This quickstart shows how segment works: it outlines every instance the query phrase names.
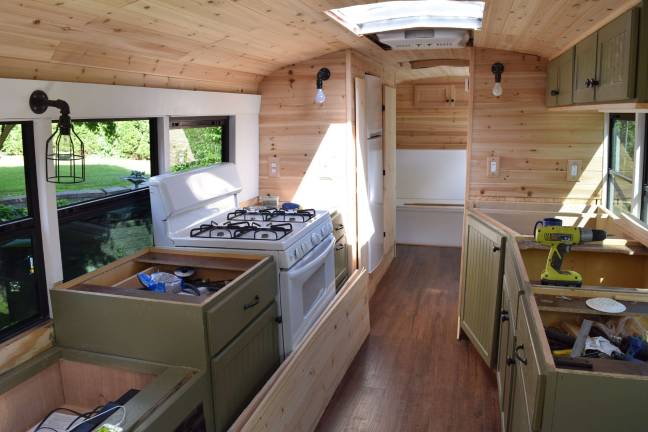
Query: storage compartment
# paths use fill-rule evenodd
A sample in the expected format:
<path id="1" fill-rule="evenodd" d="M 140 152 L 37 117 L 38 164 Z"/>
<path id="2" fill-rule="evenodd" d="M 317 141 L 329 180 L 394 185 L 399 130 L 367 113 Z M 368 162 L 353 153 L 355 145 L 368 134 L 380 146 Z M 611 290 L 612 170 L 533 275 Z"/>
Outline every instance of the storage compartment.
<path id="1" fill-rule="evenodd" d="M 0 431 L 33 431 L 42 421 L 41 430 L 65 430 L 57 425 L 64 421 L 65 427 L 79 416 L 75 412 L 88 413 L 114 401 L 123 408 L 105 408 L 108 420 L 115 425 L 125 415 L 121 425 L 125 429 L 142 431 L 148 429 L 135 426 L 143 423 L 154 424 L 158 417 L 169 426 L 179 425 L 197 409 L 202 412 L 200 408 L 207 398 L 202 374 L 190 369 L 170 368 L 131 360 L 54 348 L 2 376 L 0 386 Z M 184 396 L 185 412 L 173 405 Z M 171 416 L 163 418 L 166 410 L 172 411 Z M 204 416 L 197 420 L 204 426 Z M 78 426 L 84 419 L 78 419 L 74 425 Z M 166 408 L 158 410 L 163 404 L 167 404 Z"/>
<path id="2" fill-rule="evenodd" d="M 606 248 L 593 246 L 593 251 L 582 250 L 588 246 L 575 246 L 570 253 L 565 256 L 562 266 L 562 270 L 573 270 L 581 274 L 583 278 L 583 288 L 588 286 L 612 288 L 648 288 L 648 255 L 644 255 L 643 248 L 639 248 L 635 251 L 629 248 L 633 255 L 623 251 L 615 251 L 613 246 Z M 529 279 L 532 283 L 539 284 L 541 276 L 546 264 L 549 249 L 537 245 L 537 247 L 522 249 L 521 253 Z"/>
<path id="3" fill-rule="evenodd" d="M 601 336 L 612 342 L 623 352 L 626 342 L 620 341 L 629 336 L 635 336 L 645 340 L 648 335 L 648 299 L 641 299 L 635 296 L 627 300 L 621 295 L 586 292 L 581 292 L 577 289 L 564 290 L 551 294 L 551 289 L 537 288 L 535 298 L 545 332 L 548 327 L 576 339 L 584 320 L 593 321 L 593 329 L 587 334 L 592 337 Z M 585 359 L 591 364 L 591 368 L 575 367 L 553 363 L 559 369 L 575 369 L 581 371 L 595 373 L 607 373 L 648 376 L 648 362 L 640 360 L 633 361 L 608 358 L 597 358 L 590 355 L 578 356 Z M 626 306 L 626 312 L 615 314 L 609 314 L 597 311 L 588 307 L 585 302 L 591 297 L 601 297 L 614 298 Z M 546 344 L 545 349 L 552 352 L 554 358 L 569 358 L 569 352 L 555 349 L 552 351 L 547 337 L 542 339 Z"/>

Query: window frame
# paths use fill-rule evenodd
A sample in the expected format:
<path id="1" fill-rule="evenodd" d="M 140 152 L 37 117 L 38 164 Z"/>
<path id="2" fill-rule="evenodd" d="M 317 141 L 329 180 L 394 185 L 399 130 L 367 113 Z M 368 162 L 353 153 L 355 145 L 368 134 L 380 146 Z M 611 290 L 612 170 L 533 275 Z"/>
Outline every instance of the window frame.
<path id="1" fill-rule="evenodd" d="M 631 184 L 634 191 L 634 178 L 630 178 L 625 175 L 620 173 L 613 169 L 613 161 L 614 157 L 613 148 L 614 143 L 612 139 L 615 121 L 620 119 L 628 121 L 632 120 L 636 122 L 636 117 L 634 113 L 611 113 L 609 116 L 607 160 L 607 177 L 606 186 L 607 190 L 605 207 L 614 212 L 613 194 L 614 188 L 611 187 L 615 179 L 618 178 Z M 636 178 L 636 173 L 640 166 L 638 166 L 640 161 L 634 159 L 634 173 Z M 634 203 L 630 205 L 633 207 L 629 213 L 633 213 Z M 632 203 L 636 200 L 633 192 Z M 635 142 L 635 152 L 637 151 Z M 637 135 L 635 135 L 635 139 L 637 139 Z"/>
<path id="2" fill-rule="evenodd" d="M 56 208 L 60 220 L 69 220 L 71 215 L 82 214 L 88 211 L 86 207 L 90 205 L 99 205 L 105 207 L 113 200 L 127 196 L 131 197 L 137 193 L 145 191 L 148 197 L 148 185 L 134 190 L 129 190 L 113 194 L 109 196 L 87 200 Z M 157 127 L 157 118 L 131 118 L 109 119 L 104 118 L 102 119 L 75 119 L 72 121 L 81 122 L 132 121 L 149 120 L 149 133 L 150 147 L 151 177 L 160 174 L 159 169 L 159 143 Z"/>
<path id="3" fill-rule="evenodd" d="M 230 158 L 231 154 L 230 149 L 230 129 L 231 116 L 209 116 L 205 117 L 173 117 L 169 118 L 169 130 L 191 128 L 202 128 L 218 126 L 222 127 L 221 142 L 221 163 L 230 162 Z"/>
<path id="4" fill-rule="evenodd" d="M 15 124 L 21 126 L 26 194 L 27 200 L 28 216 L 23 218 L 5 222 L 0 222 L 0 242 L 31 235 L 34 266 L 34 274 L 37 299 L 37 315 L 21 322 L 0 330 L 0 343 L 12 338 L 25 331 L 49 320 L 50 315 L 43 246 L 39 201 L 39 194 L 37 180 L 35 143 L 33 121 L 2 121 L 0 124 Z"/>

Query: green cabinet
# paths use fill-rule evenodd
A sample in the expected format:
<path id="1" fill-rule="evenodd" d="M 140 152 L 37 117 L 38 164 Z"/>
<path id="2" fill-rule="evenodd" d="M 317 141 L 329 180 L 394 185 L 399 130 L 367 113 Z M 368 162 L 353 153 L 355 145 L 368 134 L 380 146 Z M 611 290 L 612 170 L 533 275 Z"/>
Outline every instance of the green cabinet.
<path id="1" fill-rule="evenodd" d="M 216 431 L 225 430 L 236 418 L 276 369 L 280 363 L 277 355 L 278 337 L 276 318 L 278 314 L 276 303 L 272 302 L 250 326 L 219 354 L 212 361 L 212 377 L 214 393 L 214 410 L 215 426 Z"/>
<path id="2" fill-rule="evenodd" d="M 620 101 L 635 98 L 635 90 L 638 31 L 638 9 L 634 8 L 622 15 L 605 26 L 598 32 L 597 51 L 597 69 L 595 91 L 595 98 L 597 102 Z"/>
<path id="3" fill-rule="evenodd" d="M 497 341 L 499 326 L 501 288 L 502 284 L 504 250 L 506 238 L 503 234 L 491 228 L 472 216 L 468 216 L 464 241 L 465 254 L 462 296 L 460 307 L 460 323 L 461 329 L 473 344 L 486 363 L 491 367 L 495 366 L 497 350 Z"/>
<path id="4" fill-rule="evenodd" d="M 635 8 L 625 13 L 577 44 L 574 49 L 573 96 L 573 103 L 609 102 L 626 100 L 635 98 L 636 94 L 637 50 L 639 35 L 639 9 Z"/>
<path id="5" fill-rule="evenodd" d="M 574 49 L 572 48 L 549 63 L 547 73 L 546 98 L 546 104 L 548 107 L 555 106 L 562 106 L 572 104 L 572 94 L 574 63 Z"/>
<path id="6" fill-rule="evenodd" d="M 587 103 L 595 101 L 595 88 L 592 84 L 592 80 L 595 79 L 596 71 L 597 47 L 598 34 L 594 33 L 577 44 L 574 49 L 574 69 L 573 76 L 574 80 L 573 87 L 573 103 Z"/>

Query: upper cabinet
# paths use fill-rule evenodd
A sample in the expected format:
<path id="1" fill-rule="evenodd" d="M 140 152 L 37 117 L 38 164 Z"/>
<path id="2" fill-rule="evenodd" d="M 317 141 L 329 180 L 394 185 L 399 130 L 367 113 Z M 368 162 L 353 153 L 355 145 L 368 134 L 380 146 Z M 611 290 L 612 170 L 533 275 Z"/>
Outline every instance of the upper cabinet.
<path id="1" fill-rule="evenodd" d="M 576 45 L 574 59 L 574 66 L 573 103 L 587 103 L 595 101 L 595 86 L 593 83 L 596 73 L 597 47 L 598 34 L 594 33 Z"/>
<path id="2" fill-rule="evenodd" d="M 574 65 L 574 49 L 572 48 L 560 56 L 549 63 L 547 72 L 546 103 L 547 106 L 557 106 L 568 105 L 572 103 L 572 88 Z"/>
<path id="3" fill-rule="evenodd" d="M 596 78 L 592 81 L 592 85 L 595 89 L 595 98 L 597 102 L 605 102 L 631 99 L 635 97 L 638 31 L 639 20 L 638 9 L 635 8 L 627 12 L 604 27 L 598 32 L 597 53 L 597 71 Z"/>
<path id="4" fill-rule="evenodd" d="M 641 5 L 626 12 L 580 42 L 571 49 L 549 63 L 547 73 L 546 102 L 547 107 L 564 106 L 574 104 L 596 104 L 637 100 L 642 103 L 645 96 L 643 89 L 648 76 L 638 75 L 637 70 L 641 71 L 648 56 L 639 47 L 644 51 L 648 50 L 648 42 L 646 36 L 648 24 L 645 18 L 647 5 Z"/>

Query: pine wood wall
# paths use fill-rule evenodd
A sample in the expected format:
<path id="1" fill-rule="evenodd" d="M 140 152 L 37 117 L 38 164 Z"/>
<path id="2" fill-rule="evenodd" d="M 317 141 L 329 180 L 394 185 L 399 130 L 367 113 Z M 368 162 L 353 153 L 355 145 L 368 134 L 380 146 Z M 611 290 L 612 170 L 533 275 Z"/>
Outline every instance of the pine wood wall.
<path id="1" fill-rule="evenodd" d="M 602 113 L 572 112 L 547 112 L 544 101 L 545 81 L 547 61 L 536 56 L 504 51 L 478 48 L 474 51 L 472 98 L 472 120 L 470 128 L 468 199 L 472 201 L 498 201 L 595 203 L 600 200 L 603 174 L 602 166 L 604 121 Z M 505 68 L 502 78 L 504 93 L 499 99 L 491 95 L 494 80 L 490 66 L 495 62 L 502 62 Z M 567 180 L 567 160 L 582 160 L 582 174 L 577 182 Z M 500 174 L 496 177 L 489 177 L 487 170 L 487 157 L 499 157 Z"/>
<path id="2" fill-rule="evenodd" d="M 399 83 L 397 87 L 397 148 L 402 149 L 465 149 L 467 144 L 468 126 L 468 98 L 463 77 L 446 77 L 417 80 Z M 442 100 L 437 102 L 427 101 L 417 101 L 417 92 L 425 91 L 426 87 L 436 87 L 440 89 L 449 89 L 453 87 L 459 95 L 453 104 L 447 103 Z"/>

